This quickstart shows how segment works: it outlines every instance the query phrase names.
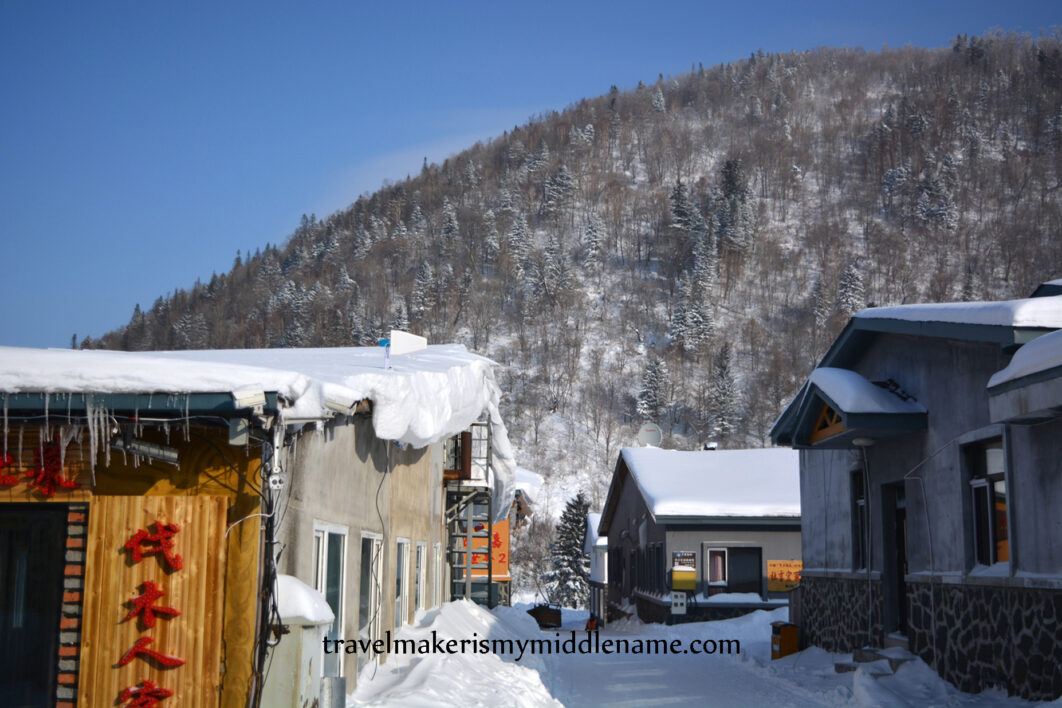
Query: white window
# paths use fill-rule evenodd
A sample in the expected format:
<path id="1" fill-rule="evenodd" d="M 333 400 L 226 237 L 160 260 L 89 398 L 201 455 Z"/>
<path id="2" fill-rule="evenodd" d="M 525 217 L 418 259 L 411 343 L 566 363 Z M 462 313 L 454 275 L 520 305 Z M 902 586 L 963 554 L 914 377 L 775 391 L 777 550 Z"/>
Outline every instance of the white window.
<path id="1" fill-rule="evenodd" d="M 414 575 L 415 583 L 415 590 L 414 594 L 415 602 L 414 610 L 420 610 L 425 609 L 427 589 L 426 584 L 427 575 L 426 571 L 427 557 L 427 543 L 419 542 L 416 546 L 415 569 Z"/>
<path id="2" fill-rule="evenodd" d="M 444 568 L 442 558 L 441 543 L 435 543 L 432 550 L 433 562 L 433 607 L 437 607 L 441 605 L 443 601 L 443 591 L 445 583 L 444 572 Z"/>
<path id="3" fill-rule="evenodd" d="M 399 630 L 406 621 L 408 614 L 408 564 L 410 540 L 401 539 L 397 541 L 396 558 L 395 583 L 394 620 L 394 630 Z"/>
<path id="4" fill-rule="evenodd" d="M 383 566 L 382 560 L 383 550 L 383 540 L 379 535 L 363 533 L 361 539 L 360 582 L 359 589 L 359 638 L 365 642 L 371 642 L 381 637 L 382 578 Z M 370 659 L 371 655 L 359 651 L 358 656 L 359 669 Z"/>
<path id="5" fill-rule="evenodd" d="M 727 553 L 726 549 L 707 549 L 707 554 L 705 570 L 709 585 L 725 586 L 727 583 Z"/>
<path id="6" fill-rule="evenodd" d="M 1003 445 L 1000 437 L 968 445 L 965 449 L 970 477 L 971 494 L 973 506 L 973 536 L 975 561 L 981 565 L 989 565 L 1009 561 L 1008 502 Z"/>
<path id="7" fill-rule="evenodd" d="M 313 566 L 314 588 L 322 594 L 335 616 L 326 636 L 329 640 L 343 638 L 345 570 L 347 528 L 319 522 L 314 522 L 314 543 Z M 324 654 L 322 643 L 322 676 L 343 676 L 342 655 L 335 653 Z"/>

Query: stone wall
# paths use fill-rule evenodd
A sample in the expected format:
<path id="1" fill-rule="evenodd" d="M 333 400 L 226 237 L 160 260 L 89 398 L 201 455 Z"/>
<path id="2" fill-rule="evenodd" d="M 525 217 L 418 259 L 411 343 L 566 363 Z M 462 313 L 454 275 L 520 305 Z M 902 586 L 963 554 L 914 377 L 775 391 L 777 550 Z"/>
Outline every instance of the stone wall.
<path id="1" fill-rule="evenodd" d="M 991 687 L 999 687 L 1030 700 L 1054 700 L 1062 695 L 1062 589 L 1011 588 L 983 585 L 907 583 L 910 614 L 909 640 L 911 649 L 946 679 L 965 692 L 978 692 Z M 934 650 L 931 607 L 935 610 L 936 646 Z"/>
<path id="2" fill-rule="evenodd" d="M 872 618 L 869 634 L 866 620 L 868 601 L 868 581 L 864 579 L 812 577 L 804 576 L 801 580 L 799 596 L 791 596 L 791 600 L 800 602 L 798 613 L 801 619 L 801 645 L 815 645 L 832 652 L 845 653 L 867 646 L 882 646 L 884 641 L 881 584 L 877 579 L 869 581 L 870 602 Z"/>

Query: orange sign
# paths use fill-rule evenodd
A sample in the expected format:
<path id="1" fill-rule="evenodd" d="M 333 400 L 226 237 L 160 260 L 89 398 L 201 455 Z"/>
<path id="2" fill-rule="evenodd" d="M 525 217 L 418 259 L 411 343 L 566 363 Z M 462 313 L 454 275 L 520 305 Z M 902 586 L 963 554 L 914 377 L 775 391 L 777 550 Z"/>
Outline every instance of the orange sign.
<path id="1" fill-rule="evenodd" d="M 510 580 L 509 565 L 510 542 L 509 533 L 509 523 L 507 519 L 493 525 L 493 531 L 492 536 L 489 540 L 489 547 L 492 558 L 492 579 L 498 581 Z M 473 551 L 472 564 L 485 563 L 488 544 L 488 538 L 475 538 L 472 545 Z M 487 577 L 487 569 L 473 569 L 471 572 L 473 577 Z"/>
<path id="2" fill-rule="evenodd" d="M 785 561 L 767 560 L 767 574 L 768 578 L 767 587 L 768 592 L 783 592 L 791 590 L 799 584 L 800 576 L 802 569 L 802 561 Z"/>

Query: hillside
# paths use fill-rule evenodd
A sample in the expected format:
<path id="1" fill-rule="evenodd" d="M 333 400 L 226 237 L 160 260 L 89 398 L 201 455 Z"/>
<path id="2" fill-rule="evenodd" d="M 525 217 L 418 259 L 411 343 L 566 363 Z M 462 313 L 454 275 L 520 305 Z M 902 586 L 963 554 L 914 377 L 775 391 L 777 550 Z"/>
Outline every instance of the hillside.
<path id="1" fill-rule="evenodd" d="M 426 335 L 433 342 L 458 341 L 500 363 L 507 421 L 522 465 L 547 477 L 545 497 L 559 500 L 580 486 L 600 506 L 619 447 L 633 441 L 633 427 L 642 418 L 653 418 L 667 431 L 666 447 L 695 448 L 711 438 L 729 447 L 764 445 L 775 417 L 851 312 L 868 304 L 1021 297 L 1062 268 L 1062 40 L 1004 35 L 956 38 L 953 47 L 936 50 L 908 48 L 875 52 L 831 49 L 776 55 L 754 54 L 743 60 L 592 98 L 537 119 L 358 200 L 328 218 L 305 217 L 288 242 L 237 256 L 231 271 L 136 308 L 128 325 L 80 346 L 129 349 L 284 347 L 372 344 L 393 325 Z"/>

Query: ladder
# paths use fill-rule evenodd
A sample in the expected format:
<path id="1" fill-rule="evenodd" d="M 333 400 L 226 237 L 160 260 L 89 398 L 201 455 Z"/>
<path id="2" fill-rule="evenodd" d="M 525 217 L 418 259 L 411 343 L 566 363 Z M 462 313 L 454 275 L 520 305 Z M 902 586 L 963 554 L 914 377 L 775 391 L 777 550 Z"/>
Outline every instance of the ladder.
<path id="1" fill-rule="evenodd" d="M 490 426 L 485 421 L 472 424 L 470 438 L 472 465 L 483 472 L 473 480 L 449 481 L 446 485 L 446 517 L 448 529 L 447 555 L 451 570 L 451 599 L 465 598 L 492 609 L 498 602 L 493 587 L 492 549 L 493 533 L 493 503 L 490 482 L 492 478 L 492 456 Z"/>

